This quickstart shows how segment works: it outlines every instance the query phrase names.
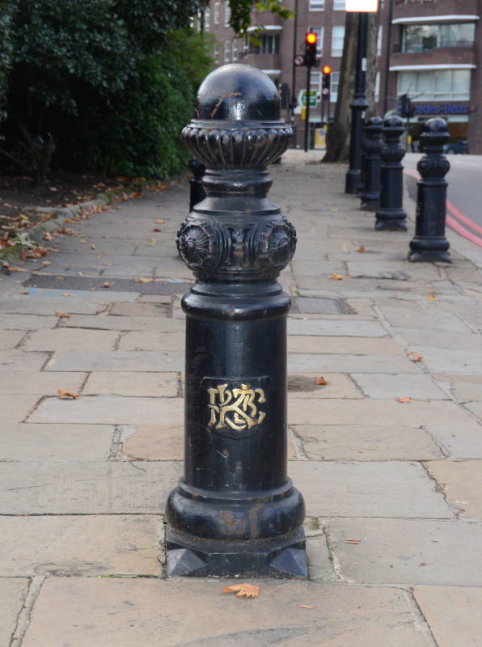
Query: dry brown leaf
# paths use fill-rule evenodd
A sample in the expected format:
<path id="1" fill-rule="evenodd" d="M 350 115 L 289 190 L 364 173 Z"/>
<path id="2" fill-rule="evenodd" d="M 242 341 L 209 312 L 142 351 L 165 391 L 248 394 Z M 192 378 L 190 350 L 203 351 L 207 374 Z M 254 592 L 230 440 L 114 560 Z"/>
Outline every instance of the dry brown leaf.
<path id="1" fill-rule="evenodd" d="M 414 363 L 419 362 L 423 359 L 423 356 L 417 352 L 416 351 L 412 351 L 407 353 L 407 357 Z"/>
<path id="2" fill-rule="evenodd" d="M 430 292 L 427 296 L 427 299 L 431 301 L 435 301 L 437 298 L 435 294 L 431 293 Z"/>
<path id="3" fill-rule="evenodd" d="M 148 283 L 153 282 L 153 280 L 152 278 L 138 277 L 134 279 L 134 282 L 139 283 Z"/>
<path id="4" fill-rule="evenodd" d="M 165 220 L 163 219 L 156 219 L 153 221 L 157 224 L 164 224 L 165 222 Z"/>
<path id="5" fill-rule="evenodd" d="M 53 238 L 52 234 L 48 232 L 46 232 L 42 235 L 42 239 L 48 241 L 52 240 Z"/>
<path id="6" fill-rule="evenodd" d="M 62 293 L 61 297 L 62 296 L 64 297 L 68 297 L 72 296 L 72 294 L 67 292 L 66 293 Z"/>
<path id="7" fill-rule="evenodd" d="M 300 608 L 308 609 L 312 609 L 317 608 L 316 606 L 312 605 L 308 605 L 298 604 L 297 606 Z"/>
<path id="8" fill-rule="evenodd" d="M 106 288 L 110 288 L 111 287 L 111 283 L 109 282 L 104 282 L 102 285 L 102 287 Z"/>
<path id="9" fill-rule="evenodd" d="M 28 270 L 24 268 L 16 267 L 9 265 L 8 267 L 8 271 L 13 272 L 28 272 Z"/>
<path id="10" fill-rule="evenodd" d="M 322 376 L 321 376 L 316 379 L 315 384 L 318 385 L 323 386 L 328 384 L 327 380 Z"/>
<path id="11" fill-rule="evenodd" d="M 359 544 L 361 541 L 361 539 L 355 538 L 346 538 L 345 541 L 345 543 L 352 544 Z"/>
<path id="12" fill-rule="evenodd" d="M 366 249 L 363 245 L 359 247 L 357 251 L 360 253 L 365 253 L 366 251 Z"/>
<path id="13" fill-rule="evenodd" d="M 75 399 L 79 398 L 79 394 L 76 394 L 60 388 L 59 390 L 58 388 L 57 394 L 59 399 L 66 399 L 70 398 L 71 399 Z"/>
<path id="14" fill-rule="evenodd" d="M 71 315 L 67 313 L 59 312 L 61 311 L 56 311 L 55 314 L 58 318 L 63 319 L 71 318 L 70 317 Z"/>
<path id="15" fill-rule="evenodd" d="M 235 592 L 237 597 L 251 598 L 255 598 L 259 596 L 260 590 L 258 586 L 247 583 L 242 583 L 237 585 L 229 586 L 223 588 L 223 593 Z"/>
<path id="16" fill-rule="evenodd" d="M 348 277 L 335 273 L 331 273 L 328 278 L 332 280 L 344 280 Z"/>
<path id="17" fill-rule="evenodd" d="M 403 403 L 408 403 L 412 401 L 412 397 L 408 396 L 404 396 L 406 397 L 402 397 L 396 398 L 397 401 Z"/>
<path id="18" fill-rule="evenodd" d="M 149 239 L 148 244 L 151 245 L 155 245 L 157 244 L 157 240 L 155 239 Z"/>

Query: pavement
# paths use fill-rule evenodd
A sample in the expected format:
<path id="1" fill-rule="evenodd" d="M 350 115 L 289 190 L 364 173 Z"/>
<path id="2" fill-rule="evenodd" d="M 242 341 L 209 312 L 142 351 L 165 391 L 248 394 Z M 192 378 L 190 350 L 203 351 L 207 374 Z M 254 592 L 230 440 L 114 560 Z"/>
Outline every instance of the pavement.
<path id="1" fill-rule="evenodd" d="M 192 276 L 177 257 L 174 234 L 187 212 L 188 188 L 185 180 L 66 225 L 77 234 L 55 237 L 49 244 L 59 248 L 42 259 L 12 262 L 18 270 L 0 280 L 0 407 L 0 647 L 248 647 L 274 645 L 285 647 L 467 647 L 482 646 L 482 250 L 448 232 L 451 243 L 452 265 L 406 262 L 415 205 L 407 198 L 409 232 L 374 232 L 374 213 L 360 211 L 358 198 L 343 194 L 345 165 L 319 165 L 320 153 L 287 152 L 281 165 L 270 167 L 274 182 L 269 196 L 280 205 L 298 232 L 297 253 L 280 280 L 294 301 L 289 321 L 289 474 L 306 499 L 309 581 L 259 579 L 260 596 L 246 600 L 221 592 L 236 579 L 166 578 L 163 569 L 164 504 L 182 471 L 184 319 L 179 299 L 187 290 Z M 58 397 L 59 388 L 80 397 Z"/>

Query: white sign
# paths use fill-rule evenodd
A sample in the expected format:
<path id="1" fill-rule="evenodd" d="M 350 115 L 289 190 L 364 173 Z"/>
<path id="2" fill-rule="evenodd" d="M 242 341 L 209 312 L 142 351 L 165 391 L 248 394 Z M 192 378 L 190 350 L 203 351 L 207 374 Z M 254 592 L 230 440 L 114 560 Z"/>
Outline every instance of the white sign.
<path id="1" fill-rule="evenodd" d="M 376 12 L 378 9 L 378 0 L 346 0 L 345 12 Z"/>

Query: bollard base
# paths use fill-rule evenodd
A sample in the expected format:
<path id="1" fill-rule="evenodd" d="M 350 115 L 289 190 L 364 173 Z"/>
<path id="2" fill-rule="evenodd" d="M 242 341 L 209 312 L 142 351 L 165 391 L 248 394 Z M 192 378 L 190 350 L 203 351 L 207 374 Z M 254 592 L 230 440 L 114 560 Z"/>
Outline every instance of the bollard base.
<path id="1" fill-rule="evenodd" d="M 409 262 L 441 262 L 450 264 L 452 261 L 450 255 L 448 251 L 432 250 L 421 250 L 419 251 L 413 251 L 409 253 L 408 258 Z"/>
<path id="2" fill-rule="evenodd" d="M 377 212 L 376 214 L 375 231 L 407 231 L 406 218 L 406 214 L 404 210 L 397 210 L 393 212 Z"/>
<path id="3" fill-rule="evenodd" d="M 168 527 L 166 535 L 167 576 L 193 576 L 200 577 L 239 576 L 254 577 L 295 578 L 304 579 L 308 577 L 308 571 L 305 547 L 305 537 L 303 529 L 299 528 L 294 532 L 284 536 L 271 539 L 245 541 L 241 542 L 193 538 Z"/>

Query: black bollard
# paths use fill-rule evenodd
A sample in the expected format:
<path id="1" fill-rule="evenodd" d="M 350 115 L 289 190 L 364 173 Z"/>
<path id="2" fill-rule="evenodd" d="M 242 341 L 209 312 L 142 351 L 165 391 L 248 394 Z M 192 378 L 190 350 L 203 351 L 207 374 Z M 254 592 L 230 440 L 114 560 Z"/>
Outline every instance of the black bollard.
<path id="1" fill-rule="evenodd" d="M 375 116 L 368 119 L 364 126 L 364 133 L 365 135 L 363 147 L 364 154 L 362 171 L 364 179 L 364 188 L 360 195 L 361 201 L 360 208 L 366 210 L 373 210 L 379 208 L 380 204 L 380 177 L 381 153 L 383 145 L 382 134 L 382 130 L 383 120 L 379 117 Z"/>
<path id="2" fill-rule="evenodd" d="M 190 198 L 189 211 L 191 211 L 195 205 L 203 200 L 207 196 L 202 186 L 202 178 L 206 169 L 205 165 L 199 160 L 195 158 L 191 158 L 189 162 L 189 168 L 194 176 L 190 180 Z"/>
<path id="3" fill-rule="evenodd" d="M 402 119 L 396 115 L 384 120 L 382 131 L 384 143 L 382 150 L 380 208 L 376 213 L 375 229 L 379 231 L 383 230 L 406 231 L 406 213 L 403 207 L 403 168 L 401 161 L 406 153 L 400 144 L 400 138 L 404 131 Z"/>
<path id="4" fill-rule="evenodd" d="M 445 236 L 447 182 L 445 176 L 450 168 L 450 163 L 443 154 L 443 148 L 449 138 L 446 121 L 441 118 L 432 118 L 425 123 L 420 137 L 421 146 L 424 154 L 417 164 L 417 168 L 421 176 L 421 180 L 417 184 L 417 198 L 415 236 L 410 242 L 409 260 L 414 262 L 421 261 L 440 261 L 450 263 L 451 259 L 448 250 L 450 245 Z"/>
<path id="5" fill-rule="evenodd" d="M 294 255 L 297 232 L 266 195 L 272 182 L 265 168 L 286 150 L 292 129 L 280 120 L 279 98 L 274 83 L 262 72 L 248 65 L 232 64 L 215 69 L 202 83 L 197 98 L 197 117 L 182 132 L 190 151 L 208 167 L 202 181 L 208 197 L 195 207 L 178 231 L 177 243 L 180 255 L 197 279 L 182 303 L 186 316 L 185 441 L 185 472 L 167 503 L 167 571 L 168 575 L 307 577 L 304 529 L 304 501 L 287 476 L 286 367 L 286 318 L 291 302 L 275 279 Z"/>

